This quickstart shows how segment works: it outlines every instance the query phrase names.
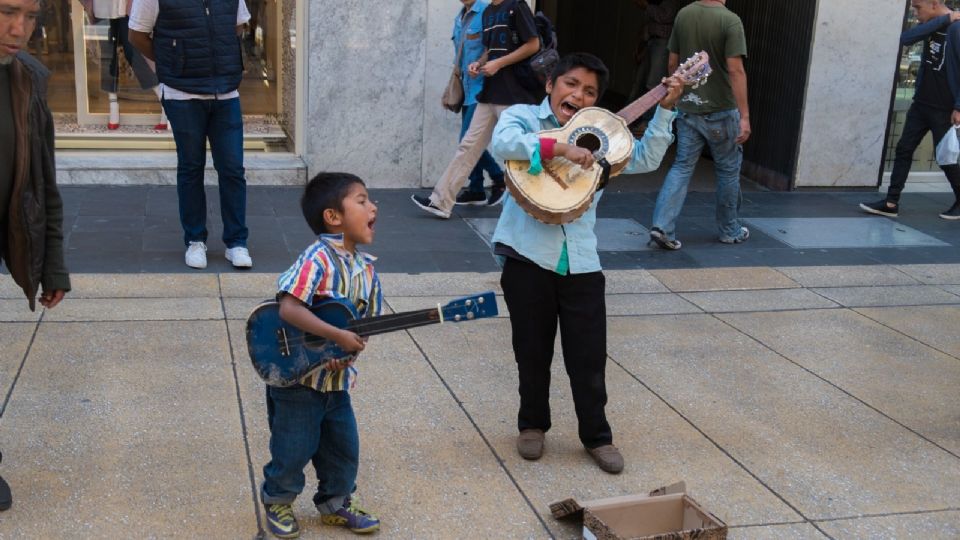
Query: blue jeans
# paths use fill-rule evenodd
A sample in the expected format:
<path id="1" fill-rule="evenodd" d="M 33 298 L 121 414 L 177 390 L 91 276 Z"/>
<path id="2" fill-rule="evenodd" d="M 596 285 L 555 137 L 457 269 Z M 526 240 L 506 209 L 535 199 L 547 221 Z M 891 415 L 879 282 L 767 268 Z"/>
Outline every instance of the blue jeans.
<path id="1" fill-rule="evenodd" d="M 479 193 L 484 193 L 484 179 L 483 172 L 486 171 L 495 185 L 504 186 L 504 173 L 496 161 L 486 149 L 468 177 L 469 180 L 468 191 Z M 460 134 L 458 140 L 463 138 L 470 125 L 476 106 L 475 102 L 473 105 L 465 106 L 461 109 L 462 118 Z"/>
<path id="2" fill-rule="evenodd" d="M 300 385 L 284 388 L 267 386 L 267 401 L 268 423 L 271 433 L 270 444 L 271 461 L 263 467 L 264 481 L 261 488 L 261 497 L 264 504 L 291 504 L 305 486 L 304 466 L 312 461 L 319 483 L 313 501 L 323 513 L 333 513 L 354 490 L 359 464 L 359 434 L 348 391 L 322 392 Z"/>
<path id="3" fill-rule="evenodd" d="M 739 238 L 742 234 L 738 212 L 741 204 L 740 173 L 742 158 L 742 147 L 735 142 L 738 135 L 740 118 L 739 112 L 735 109 L 700 115 L 680 112 L 677 118 L 677 152 L 675 161 L 664 181 L 657 198 L 653 215 L 653 227 L 661 229 L 669 240 L 675 240 L 676 222 L 684 203 L 689 182 L 704 146 L 709 145 L 716 173 L 716 221 L 721 241 Z"/>
<path id="4" fill-rule="evenodd" d="M 243 126 L 239 98 L 224 100 L 162 100 L 162 105 L 171 124 L 177 152 L 177 189 L 181 224 L 184 231 L 184 243 L 207 240 L 206 218 L 207 212 L 204 185 L 204 172 L 206 160 L 206 144 L 209 139 L 214 166 L 218 174 L 221 215 L 223 223 L 223 243 L 228 248 L 247 245 L 248 230 L 245 224 L 246 190 L 243 162 Z"/>

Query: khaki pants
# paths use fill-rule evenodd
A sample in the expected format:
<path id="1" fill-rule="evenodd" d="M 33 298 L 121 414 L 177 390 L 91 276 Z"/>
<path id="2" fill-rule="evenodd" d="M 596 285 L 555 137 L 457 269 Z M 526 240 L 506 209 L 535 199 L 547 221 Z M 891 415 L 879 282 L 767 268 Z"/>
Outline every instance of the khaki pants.
<path id="1" fill-rule="evenodd" d="M 430 197 L 431 202 L 437 207 L 444 211 L 449 212 L 453 209 L 457 195 L 467 180 L 469 175 L 490 143 L 494 129 L 501 113 L 510 106 L 478 103 L 469 128 L 461 140 L 456 153 L 435 187 Z"/>

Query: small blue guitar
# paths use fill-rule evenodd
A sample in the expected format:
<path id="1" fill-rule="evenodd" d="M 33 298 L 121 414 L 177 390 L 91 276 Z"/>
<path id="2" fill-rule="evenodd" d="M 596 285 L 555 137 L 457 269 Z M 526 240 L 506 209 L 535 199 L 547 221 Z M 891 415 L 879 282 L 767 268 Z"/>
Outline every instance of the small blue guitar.
<path id="1" fill-rule="evenodd" d="M 349 361 L 357 355 L 342 350 L 333 342 L 305 332 L 282 320 L 279 314 L 279 302 L 265 301 L 256 307 L 247 320 L 246 335 L 248 350 L 254 368 L 267 385 L 283 387 L 295 385 L 303 377 L 329 360 Z M 359 319 L 356 309 L 350 302 L 333 299 L 323 301 L 309 308 L 315 315 L 331 325 L 354 332 L 362 337 L 444 322 L 459 322 L 497 316 L 498 311 L 494 292 L 490 292 L 464 297 L 434 308 Z"/>

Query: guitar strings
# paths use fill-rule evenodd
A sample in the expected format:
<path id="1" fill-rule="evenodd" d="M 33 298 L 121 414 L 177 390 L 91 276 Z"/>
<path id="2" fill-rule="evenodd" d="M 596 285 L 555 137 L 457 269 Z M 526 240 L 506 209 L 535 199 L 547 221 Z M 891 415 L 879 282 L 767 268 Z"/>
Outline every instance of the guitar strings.
<path id="1" fill-rule="evenodd" d="M 439 323 L 440 319 L 423 319 L 424 315 L 438 312 L 435 308 L 382 316 L 373 321 L 361 319 L 355 319 L 350 322 L 345 329 L 359 333 L 370 329 L 382 330 L 383 333 L 432 324 Z M 311 334 L 305 333 L 300 337 L 286 340 L 287 343 L 296 345 L 300 344 L 317 343 L 331 340 Z M 454 309 L 443 308 L 444 319 Z M 384 324 L 388 325 L 381 328 L 376 327 Z M 411 324 L 415 320 L 419 324 Z"/>

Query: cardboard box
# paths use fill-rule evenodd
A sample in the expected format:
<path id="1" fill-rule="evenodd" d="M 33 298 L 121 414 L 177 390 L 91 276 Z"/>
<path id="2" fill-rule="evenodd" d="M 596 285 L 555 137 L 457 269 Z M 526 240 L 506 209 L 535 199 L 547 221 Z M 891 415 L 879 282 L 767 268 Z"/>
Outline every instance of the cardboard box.
<path id="1" fill-rule="evenodd" d="M 582 517 L 584 539 L 592 540 L 726 540 L 727 527 L 724 522 L 704 509 L 685 492 L 685 484 L 681 482 L 652 491 L 647 495 L 633 495 L 596 500 L 579 503 L 571 498 L 550 504 L 552 514 L 558 519 Z"/>

